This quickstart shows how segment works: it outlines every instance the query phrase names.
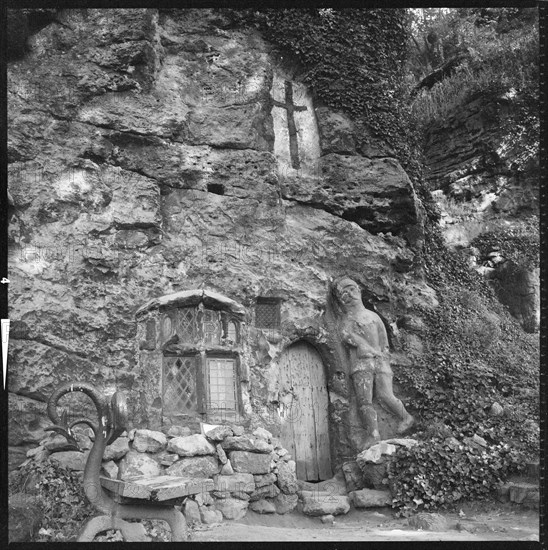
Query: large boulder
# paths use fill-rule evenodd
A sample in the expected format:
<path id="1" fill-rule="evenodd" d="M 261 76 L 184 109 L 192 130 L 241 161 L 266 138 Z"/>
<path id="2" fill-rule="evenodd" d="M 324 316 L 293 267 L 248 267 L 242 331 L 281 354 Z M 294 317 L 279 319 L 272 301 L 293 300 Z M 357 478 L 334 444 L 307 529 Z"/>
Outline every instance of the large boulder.
<path id="1" fill-rule="evenodd" d="M 365 483 L 363 479 L 362 471 L 356 461 L 349 461 L 342 464 L 342 469 L 346 484 L 346 488 L 348 492 L 355 491 L 361 489 L 365 487 Z"/>
<path id="2" fill-rule="evenodd" d="M 206 437 L 212 441 L 217 442 L 222 441 L 225 437 L 232 436 L 233 432 L 229 426 L 225 425 L 219 425 L 221 426 L 216 426 L 206 431 L 205 432 Z"/>
<path id="3" fill-rule="evenodd" d="M 123 480 L 138 476 L 142 476 L 153 477 L 161 474 L 161 465 L 153 458 L 147 454 L 132 450 L 130 450 L 121 460 L 119 464 L 119 478 Z"/>
<path id="4" fill-rule="evenodd" d="M 350 509 L 350 504 L 348 496 L 336 495 L 330 495 L 326 493 L 313 493 L 303 492 L 302 496 L 303 502 L 303 514 L 312 516 L 337 515 L 346 514 Z"/>
<path id="5" fill-rule="evenodd" d="M 156 453 L 165 449 L 167 444 L 167 437 L 162 432 L 145 429 L 137 429 L 135 432 L 132 444 L 132 448 L 140 452 Z"/>
<path id="6" fill-rule="evenodd" d="M 247 451 L 259 453 L 269 453 L 273 451 L 273 446 L 265 441 L 265 439 L 257 436 L 249 437 L 251 436 L 242 435 L 244 436 L 229 436 L 224 439 L 221 445 L 226 450 L 234 450 Z"/>
<path id="7" fill-rule="evenodd" d="M 250 501 L 256 501 L 265 498 L 273 498 L 277 496 L 281 492 L 279 488 L 274 484 L 263 486 L 254 490 L 250 495 Z"/>
<path id="8" fill-rule="evenodd" d="M 188 525 L 193 525 L 201 523 L 201 516 L 199 506 L 195 500 L 187 498 L 184 504 L 183 509 L 183 513 Z"/>
<path id="9" fill-rule="evenodd" d="M 109 460 L 113 460 L 117 461 L 124 457 L 129 451 L 129 442 L 128 437 L 119 437 L 110 445 L 106 446 L 105 450 L 103 454 L 103 460 L 107 461 Z"/>
<path id="10" fill-rule="evenodd" d="M 270 469 L 271 458 L 269 454 L 263 454 L 244 451 L 233 451 L 229 453 L 230 462 L 235 472 L 239 472 L 255 474 L 264 474 L 269 473 Z"/>
<path id="11" fill-rule="evenodd" d="M 245 516 L 249 505 L 248 501 L 233 498 L 217 499 L 214 505 L 217 510 L 221 512 L 224 518 L 234 520 L 240 519 Z"/>
<path id="12" fill-rule="evenodd" d="M 40 527 L 43 517 L 44 506 L 38 497 L 33 496 L 23 493 L 17 493 L 10 496 L 8 500 L 8 539 L 10 543 L 15 542 L 29 542 L 33 541 Z"/>
<path id="13" fill-rule="evenodd" d="M 181 456 L 187 457 L 201 455 L 211 455 L 216 454 L 216 449 L 201 433 L 188 436 L 180 437 L 176 437 L 170 440 L 168 444 L 167 450 L 171 452 L 176 453 Z"/>
<path id="14" fill-rule="evenodd" d="M 296 476 L 296 463 L 291 460 L 287 462 L 278 462 L 277 484 L 283 493 L 289 494 L 293 494 L 298 491 L 299 487 Z"/>
<path id="15" fill-rule="evenodd" d="M 252 493 L 255 489 L 254 475 L 247 473 L 237 473 L 228 476 L 222 475 L 216 476 L 214 486 L 216 491 L 227 491 L 231 492 L 236 491 L 240 491 Z"/>
<path id="16" fill-rule="evenodd" d="M 254 475 L 253 477 L 255 484 L 256 487 L 261 487 L 263 486 L 272 484 L 276 482 L 277 478 L 276 474 L 270 473 L 268 474 L 258 475 Z"/>
<path id="17" fill-rule="evenodd" d="M 176 437 L 182 437 L 191 435 L 191 430 L 187 426 L 183 426 L 173 425 L 168 428 L 167 432 L 167 436 L 171 438 Z"/>
<path id="18" fill-rule="evenodd" d="M 280 492 L 273 500 L 276 510 L 277 514 L 286 514 L 295 509 L 298 503 L 298 494 L 286 494 Z"/>
<path id="19" fill-rule="evenodd" d="M 200 507 L 200 515 L 202 523 L 209 525 L 222 522 L 223 518 L 221 511 L 212 508 L 206 507 Z"/>
<path id="20" fill-rule="evenodd" d="M 198 456 L 196 457 L 184 457 L 176 462 L 166 470 L 166 474 L 174 476 L 193 477 L 203 477 L 207 478 L 219 473 L 220 465 L 215 457 L 211 456 Z"/>

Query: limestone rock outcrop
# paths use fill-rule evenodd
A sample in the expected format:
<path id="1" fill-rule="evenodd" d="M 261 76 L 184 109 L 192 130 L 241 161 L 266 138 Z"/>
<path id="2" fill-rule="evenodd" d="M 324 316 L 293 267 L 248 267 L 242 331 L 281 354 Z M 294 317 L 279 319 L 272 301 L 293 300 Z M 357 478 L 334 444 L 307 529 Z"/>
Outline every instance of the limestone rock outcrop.
<path id="1" fill-rule="evenodd" d="M 436 293 L 412 267 L 416 252 L 407 237 L 421 228 L 414 188 L 389 146 L 372 136 L 368 148 L 357 151 L 350 117 L 314 102 L 300 81 L 299 68 L 280 67 L 274 47 L 253 28 L 236 28 L 222 13 L 211 9 L 160 10 L 152 9 L 60 10 L 57 18 L 30 38 L 27 53 L 9 64 L 8 119 L 9 188 L 13 203 L 9 245 L 11 328 L 9 368 L 10 416 L 10 464 L 15 465 L 45 436 L 44 404 L 56 385 L 67 380 L 99 381 L 111 392 L 125 390 L 134 427 L 157 430 L 161 423 L 163 400 L 147 401 L 151 388 L 162 387 L 162 355 L 152 348 L 154 337 L 143 338 L 135 314 L 150 299 L 180 291 L 205 288 L 243 304 L 250 343 L 241 360 L 242 420 L 278 436 L 280 420 L 272 411 L 276 406 L 277 361 L 293 329 L 302 319 L 318 317 L 324 306 L 328 277 L 351 273 L 388 326 L 419 308 L 436 308 Z M 273 103 L 275 87 L 286 79 L 304 91 L 306 111 L 298 123 L 309 149 L 301 142 L 303 170 L 288 168 L 279 160 L 288 126 Z M 345 462 L 359 451 L 352 435 L 360 431 L 352 396 L 331 391 L 334 461 Z M 255 325 L 254 308 L 259 297 L 273 297 L 281 301 L 280 327 L 275 332 Z M 244 450 L 230 452 L 233 470 L 261 475 L 270 472 L 270 457 L 243 462 Z M 93 417 L 93 409 L 75 398 L 70 413 Z M 392 347 L 402 352 L 397 333 L 392 335 Z M 331 372 L 333 387 L 341 381 Z"/>

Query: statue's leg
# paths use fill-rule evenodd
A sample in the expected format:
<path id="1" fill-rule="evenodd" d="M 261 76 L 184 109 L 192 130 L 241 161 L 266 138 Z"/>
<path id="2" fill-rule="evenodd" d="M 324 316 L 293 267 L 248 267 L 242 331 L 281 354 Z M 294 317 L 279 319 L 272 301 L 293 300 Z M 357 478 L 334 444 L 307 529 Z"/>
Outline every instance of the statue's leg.
<path id="1" fill-rule="evenodd" d="M 401 400 L 396 397 L 393 392 L 393 385 L 392 381 L 393 377 L 391 370 L 384 369 L 377 373 L 375 378 L 376 396 L 381 404 L 387 411 L 400 419 L 397 429 L 397 433 L 403 433 L 413 425 L 414 419 L 407 411 Z"/>
<path id="2" fill-rule="evenodd" d="M 377 414 L 372 403 L 373 394 L 374 374 L 372 370 L 357 370 L 352 375 L 352 380 L 358 404 L 358 408 L 363 425 L 367 432 L 367 438 L 363 446 L 363 451 L 381 440 L 378 428 Z"/>

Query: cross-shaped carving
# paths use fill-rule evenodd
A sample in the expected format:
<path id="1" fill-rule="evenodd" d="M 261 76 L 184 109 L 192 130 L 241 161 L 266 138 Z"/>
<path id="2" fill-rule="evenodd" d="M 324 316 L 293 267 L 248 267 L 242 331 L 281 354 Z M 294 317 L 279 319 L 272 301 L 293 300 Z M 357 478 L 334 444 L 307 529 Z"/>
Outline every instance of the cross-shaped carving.
<path id="1" fill-rule="evenodd" d="M 295 169 L 300 169 L 300 163 L 298 151 L 297 131 L 293 114 L 296 111 L 302 111 L 307 110 L 307 106 L 296 106 L 293 102 L 293 89 L 291 81 L 285 80 L 285 103 L 274 100 L 272 100 L 274 106 L 285 108 L 287 112 L 287 119 L 289 138 L 290 154 L 292 166 Z"/>

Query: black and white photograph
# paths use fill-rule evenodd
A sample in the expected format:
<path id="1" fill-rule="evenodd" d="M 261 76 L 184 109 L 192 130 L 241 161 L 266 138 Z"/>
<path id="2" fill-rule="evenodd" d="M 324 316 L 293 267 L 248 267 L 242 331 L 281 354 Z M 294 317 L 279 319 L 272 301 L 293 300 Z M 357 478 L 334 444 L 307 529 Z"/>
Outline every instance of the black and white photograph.
<path id="1" fill-rule="evenodd" d="M 2 8 L 5 110 L 2 125 L 2 300 L 4 541 L 23 543 L 146 543 L 316 542 L 340 549 L 360 544 L 456 541 L 464 547 L 539 548 L 547 542 L 542 524 L 545 399 L 541 395 L 541 179 L 547 170 L 542 158 L 544 9 L 540 2 L 485 3 L 426 7 L 376 5 L 265 5 L 98 7 L 18 6 L 15 1 Z"/>

